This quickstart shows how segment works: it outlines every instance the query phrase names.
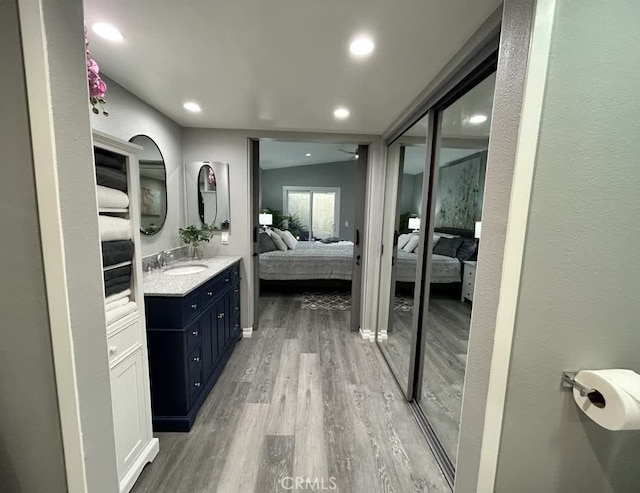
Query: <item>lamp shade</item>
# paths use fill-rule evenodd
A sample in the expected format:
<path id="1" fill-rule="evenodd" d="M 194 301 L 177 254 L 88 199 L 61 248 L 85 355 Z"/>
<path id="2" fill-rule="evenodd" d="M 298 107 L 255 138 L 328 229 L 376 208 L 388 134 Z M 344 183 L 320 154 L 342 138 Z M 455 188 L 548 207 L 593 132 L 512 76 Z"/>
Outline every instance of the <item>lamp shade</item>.
<path id="1" fill-rule="evenodd" d="M 263 226 L 268 226 L 273 224 L 273 215 L 271 214 L 266 213 L 262 213 L 260 214 L 259 215 L 259 224 Z"/>
<path id="2" fill-rule="evenodd" d="M 418 230 L 420 229 L 420 218 L 409 218 L 408 223 L 408 227 L 409 229 Z"/>
<path id="3" fill-rule="evenodd" d="M 476 222 L 475 223 L 475 238 L 480 238 L 481 234 L 482 221 L 478 221 Z"/>

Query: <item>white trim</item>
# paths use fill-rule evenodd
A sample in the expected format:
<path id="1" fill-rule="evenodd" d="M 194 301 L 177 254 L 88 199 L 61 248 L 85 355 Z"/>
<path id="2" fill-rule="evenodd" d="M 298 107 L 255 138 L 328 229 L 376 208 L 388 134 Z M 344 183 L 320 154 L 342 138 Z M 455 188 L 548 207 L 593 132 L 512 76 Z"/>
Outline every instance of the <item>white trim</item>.
<path id="1" fill-rule="evenodd" d="M 242 337 L 245 338 L 250 338 L 252 337 L 253 327 L 249 327 L 247 328 L 243 328 L 242 331 Z"/>
<path id="2" fill-rule="evenodd" d="M 125 493 L 130 492 L 146 464 L 151 463 L 159 453 L 159 438 L 153 438 L 147 445 L 124 476 L 119 483 L 120 492 Z"/>
<path id="3" fill-rule="evenodd" d="M 360 335 L 362 339 L 367 340 L 371 342 L 375 342 L 375 332 L 369 329 L 364 329 L 360 328 L 359 331 Z"/>
<path id="4" fill-rule="evenodd" d="M 285 215 L 289 215 L 288 200 L 288 191 L 309 191 L 313 196 L 313 193 L 335 193 L 334 223 L 333 236 L 339 237 L 340 227 L 340 215 L 341 193 L 341 187 L 324 187 L 302 186 L 283 186 L 283 211 Z M 310 213 L 310 223 L 313 223 L 313 199 L 311 196 Z M 310 234 L 313 234 L 312 224 L 309 224 L 309 230 Z"/>
<path id="5" fill-rule="evenodd" d="M 388 340 L 388 334 L 387 329 L 379 329 L 376 338 L 377 336 L 377 341 L 384 341 Z"/>
<path id="6" fill-rule="evenodd" d="M 519 288 L 535 163 L 537 153 L 538 137 L 546 80 L 555 7 L 555 0 L 538 0 L 534 20 L 529 62 L 524 93 L 508 220 L 503 267 L 492 357 L 477 487 L 477 493 L 489 493 L 494 491 L 511 354 L 516 312 L 519 296 Z"/>
<path id="7" fill-rule="evenodd" d="M 87 486 L 79 402 L 67 286 L 64 246 L 59 196 L 56 152 L 52 117 L 47 45 L 44 35 L 45 31 L 41 3 L 37 0 L 18 0 L 32 145 L 41 239 L 53 357 L 68 491 L 73 492 L 87 491 Z"/>

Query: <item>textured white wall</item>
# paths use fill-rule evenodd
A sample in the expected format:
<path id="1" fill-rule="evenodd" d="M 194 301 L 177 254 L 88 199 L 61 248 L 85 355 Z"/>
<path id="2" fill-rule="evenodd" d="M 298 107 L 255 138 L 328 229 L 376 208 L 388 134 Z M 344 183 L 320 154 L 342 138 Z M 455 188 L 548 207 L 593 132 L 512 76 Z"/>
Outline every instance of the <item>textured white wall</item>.
<path id="1" fill-rule="evenodd" d="M 91 125 L 96 129 L 127 141 L 137 134 L 145 134 L 155 141 L 165 161 L 167 184 L 167 217 L 163 228 L 158 234 L 150 236 L 141 235 L 142 254 L 147 255 L 182 245 L 178 235 L 178 230 L 184 223 L 183 158 L 181 127 L 167 117 L 114 82 L 106 76 L 105 80 L 108 86 L 106 110 L 110 113 L 108 117 L 92 114 Z"/>
<path id="2" fill-rule="evenodd" d="M 44 491 L 59 493 L 67 491 L 67 486 L 51 339 L 41 245 L 29 122 L 17 4 L 16 0 L 3 1 L 0 19 L 0 57 L 3 61 L 5 71 L 0 94 L 0 147 L 3 152 L 3 178 L 0 182 L 0 222 L 10 240 L 3 243 L 0 267 L 2 278 L 0 285 L 0 307 L 2 334 L 0 351 L 0 491 L 7 493 L 27 491 Z"/>
<path id="3" fill-rule="evenodd" d="M 535 0 L 507 0 L 504 4 L 500 53 L 496 76 L 493 112 L 487 162 L 483 210 L 483 222 L 469 343 L 463 400 L 455 486 L 456 493 L 465 493 L 475 491 L 481 459 L 480 455 L 491 366 L 506 236 L 522 102 L 528 60 L 530 29 Z"/>
<path id="4" fill-rule="evenodd" d="M 58 0 L 54 2 L 38 2 L 34 0 L 23 0 L 21 10 L 29 4 L 32 10 L 41 9 L 41 23 L 48 60 L 36 68 L 33 60 L 26 64 L 28 72 L 40 81 L 47 80 L 50 102 L 32 107 L 32 126 L 45 121 L 50 122 L 54 147 L 51 158 L 35 166 L 56 166 L 60 212 L 60 224 L 47 223 L 40 226 L 62 234 L 64 242 L 64 279 L 66 286 L 68 316 L 73 338 L 73 353 L 76 375 L 87 490 L 93 493 L 111 493 L 118 489 L 108 361 L 107 357 L 103 294 L 94 174 L 92 167 L 92 153 L 84 45 L 83 9 L 81 0 Z M 65 389 L 65 403 L 72 398 L 66 385 L 59 384 L 57 389 Z M 39 23 L 32 19 L 27 29 L 38 29 Z M 61 310 L 61 306 L 51 306 L 50 313 Z M 44 142 L 34 142 L 34 146 L 43 147 Z M 60 293 L 48 294 L 50 300 Z M 31 44 L 38 41 L 27 36 Z"/>
<path id="5" fill-rule="evenodd" d="M 495 492 L 616 492 L 637 491 L 640 483 L 637 453 L 640 448 L 640 432 L 610 432 L 589 421 L 574 403 L 570 393 L 559 389 L 561 371 L 591 368 L 629 368 L 640 372 L 638 353 L 640 346 L 640 305 L 637 301 L 637 281 L 640 277 L 640 263 L 635 256 L 640 240 L 640 184 L 638 124 L 640 113 L 637 90 L 640 85 L 640 67 L 636 62 L 640 36 L 636 21 L 640 16 L 640 4 L 633 0 L 610 2 L 557 0 L 526 233 L 495 486 Z"/>

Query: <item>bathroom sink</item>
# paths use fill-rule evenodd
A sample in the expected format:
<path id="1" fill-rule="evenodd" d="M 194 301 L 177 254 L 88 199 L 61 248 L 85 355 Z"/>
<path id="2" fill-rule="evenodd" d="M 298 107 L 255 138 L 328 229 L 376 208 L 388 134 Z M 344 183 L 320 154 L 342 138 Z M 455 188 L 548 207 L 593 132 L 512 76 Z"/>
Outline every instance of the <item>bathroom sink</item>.
<path id="1" fill-rule="evenodd" d="M 209 267 L 204 264 L 186 264 L 188 265 L 183 265 L 168 267 L 164 272 L 165 274 L 174 276 L 183 275 L 193 274 L 201 272 L 207 269 Z"/>

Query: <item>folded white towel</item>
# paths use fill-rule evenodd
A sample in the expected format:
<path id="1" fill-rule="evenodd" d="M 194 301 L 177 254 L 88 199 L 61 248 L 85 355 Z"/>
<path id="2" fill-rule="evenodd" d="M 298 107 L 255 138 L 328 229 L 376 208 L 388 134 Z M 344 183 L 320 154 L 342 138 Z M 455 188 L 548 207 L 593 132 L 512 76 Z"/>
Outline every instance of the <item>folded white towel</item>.
<path id="1" fill-rule="evenodd" d="M 131 295 L 131 289 L 127 289 L 121 292 L 117 293 L 116 293 L 105 298 L 105 305 L 117 300 L 128 297 Z"/>
<path id="2" fill-rule="evenodd" d="M 116 217 L 101 215 L 99 215 L 99 224 L 100 238 L 102 242 L 110 241 L 127 240 L 131 239 L 131 228 L 130 221 L 127 219 Z"/>
<path id="3" fill-rule="evenodd" d="M 130 299 L 127 295 L 127 297 L 116 300 L 105 304 L 105 311 L 108 312 L 118 308 L 118 307 L 123 306 L 129 303 Z"/>
<path id="4" fill-rule="evenodd" d="M 97 192 L 98 206 L 101 208 L 107 208 L 124 209 L 129 207 L 129 198 L 127 194 L 119 190 L 99 185 L 97 185 Z"/>
<path id="5" fill-rule="evenodd" d="M 135 302 L 131 301 L 123 306 L 118 307 L 113 310 L 106 312 L 106 319 L 107 325 L 110 325 L 117 321 L 134 312 L 137 310 L 137 306 Z"/>

